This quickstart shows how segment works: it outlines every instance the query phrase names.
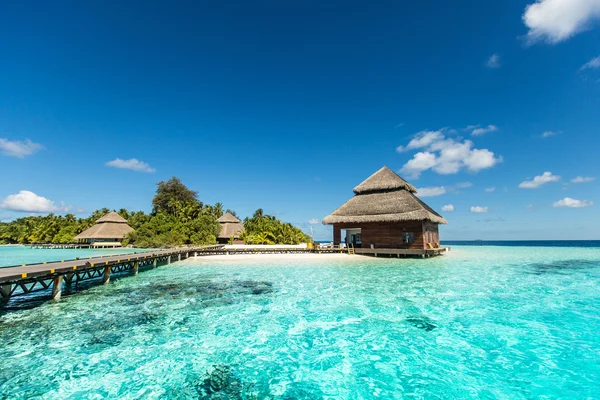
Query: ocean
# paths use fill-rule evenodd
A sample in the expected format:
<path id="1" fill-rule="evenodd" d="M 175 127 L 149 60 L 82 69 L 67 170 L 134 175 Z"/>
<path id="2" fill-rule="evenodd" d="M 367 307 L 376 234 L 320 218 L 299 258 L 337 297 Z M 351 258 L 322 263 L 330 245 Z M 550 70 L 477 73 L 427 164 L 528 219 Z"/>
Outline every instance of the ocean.
<path id="1" fill-rule="evenodd" d="M 0 315 L 0 398 L 20 399 L 95 398 L 158 399 L 305 399 L 486 398 L 505 399 L 554 398 L 597 398 L 600 367 L 600 242 L 580 245 L 496 244 L 453 244 L 449 254 L 431 259 L 378 259 L 350 256 L 339 259 L 266 258 L 249 261 L 189 260 L 112 281 L 110 285 L 91 285 L 56 303 L 47 302 L 31 307 L 18 305 Z"/>

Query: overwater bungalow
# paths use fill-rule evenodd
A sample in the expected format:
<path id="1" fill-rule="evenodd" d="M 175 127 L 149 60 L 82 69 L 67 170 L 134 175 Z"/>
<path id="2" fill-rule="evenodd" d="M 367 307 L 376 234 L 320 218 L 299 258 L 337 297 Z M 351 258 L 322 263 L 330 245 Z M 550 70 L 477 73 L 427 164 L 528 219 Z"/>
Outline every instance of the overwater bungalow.
<path id="1" fill-rule="evenodd" d="M 122 217 L 116 212 L 110 212 L 97 220 L 95 225 L 86 230 L 75 237 L 74 239 L 80 243 L 88 243 L 91 247 L 102 248 L 113 247 L 111 248 L 122 247 L 122 241 L 125 236 L 134 230 L 127 224 L 127 220 Z"/>
<path id="2" fill-rule="evenodd" d="M 228 244 L 232 239 L 234 244 L 243 244 L 241 237 L 244 228 L 241 220 L 229 212 L 217 219 L 221 226 L 221 229 L 217 239 L 219 244 Z"/>
<path id="3" fill-rule="evenodd" d="M 448 224 L 444 218 L 416 196 L 417 189 L 387 167 L 383 167 L 360 184 L 354 188 L 355 195 L 323 220 L 324 224 L 333 225 L 333 242 L 337 245 L 344 243 L 357 249 L 356 253 L 411 254 L 428 255 L 440 247 L 438 224 Z M 406 252 L 383 252 L 377 249 L 406 249 Z"/>

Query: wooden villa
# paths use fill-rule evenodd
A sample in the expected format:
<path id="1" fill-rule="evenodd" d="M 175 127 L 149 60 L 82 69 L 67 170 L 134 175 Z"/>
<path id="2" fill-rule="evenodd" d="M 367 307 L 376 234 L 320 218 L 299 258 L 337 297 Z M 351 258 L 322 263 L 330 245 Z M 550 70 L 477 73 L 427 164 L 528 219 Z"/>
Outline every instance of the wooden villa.
<path id="1" fill-rule="evenodd" d="M 127 223 L 127 221 L 116 212 L 110 212 L 97 220 L 95 225 L 86 230 L 75 237 L 75 240 L 81 243 L 87 243 L 90 247 L 101 248 L 111 248 L 122 247 L 122 241 L 125 236 L 134 230 Z"/>
<path id="2" fill-rule="evenodd" d="M 355 196 L 349 200 L 322 221 L 326 224 L 333 225 L 333 245 L 345 244 L 355 249 L 356 254 L 416 255 L 425 257 L 438 254 L 448 249 L 440 247 L 438 224 L 448 224 L 444 218 L 416 196 L 417 189 L 387 167 L 383 167 L 363 182 L 354 188 Z"/>
<path id="3" fill-rule="evenodd" d="M 238 218 L 229 212 L 217 219 L 221 226 L 220 232 L 217 239 L 219 244 L 228 244 L 232 239 L 234 244 L 241 244 L 245 243 L 241 239 L 241 235 L 244 229 L 242 221 Z"/>

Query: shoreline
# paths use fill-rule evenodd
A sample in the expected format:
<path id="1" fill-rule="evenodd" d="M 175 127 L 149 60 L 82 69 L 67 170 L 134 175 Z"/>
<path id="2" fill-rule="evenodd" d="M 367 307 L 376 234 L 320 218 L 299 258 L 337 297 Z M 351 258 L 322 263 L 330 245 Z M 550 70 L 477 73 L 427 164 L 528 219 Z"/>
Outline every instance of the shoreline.
<path id="1" fill-rule="evenodd" d="M 180 261 L 183 263 L 197 263 L 207 261 L 213 262 L 216 261 L 238 261 L 242 262 L 247 261 L 267 261 L 271 262 L 284 261 L 315 260 L 342 260 L 346 261 L 355 260 L 364 260 L 364 257 L 358 256 L 352 256 L 347 254 L 331 253 L 300 253 L 278 254 L 242 254 L 220 255 L 209 255 L 193 257 Z"/>

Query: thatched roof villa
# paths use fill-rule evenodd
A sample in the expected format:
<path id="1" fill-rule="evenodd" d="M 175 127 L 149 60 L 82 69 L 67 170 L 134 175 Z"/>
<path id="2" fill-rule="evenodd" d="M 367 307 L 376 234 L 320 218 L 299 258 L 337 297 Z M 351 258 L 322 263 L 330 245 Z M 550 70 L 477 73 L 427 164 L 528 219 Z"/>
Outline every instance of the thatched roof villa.
<path id="1" fill-rule="evenodd" d="M 227 244 L 233 237 L 233 244 L 239 244 L 244 242 L 240 240 L 244 228 L 242 221 L 229 212 L 217 219 L 221 226 L 221 229 L 217 239 L 219 244 Z"/>
<path id="2" fill-rule="evenodd" d="M 383 167 L 363 182 L 354 188 L 355 196 L 349 200 L 323 220 L 323 223 L 333 225 L 333 238 L 334 244 L 346 243 L 356 248 L 393 249 L 410 249 L 421 250 L 439 248 L 440 243 L 438 225 L 448 223 L 444 218 L 416 196 L 417 189 L 387 167 Z"/>
<path id="3" fill-rule="evenodd" d="M 116 212 L 110 212 L 97 220 L 95 225 L 86 230 L 75 237 L 75 240 L 81 243 L 89 243 L 91 247 L 121 247 L 123 238 L 134 229 L 127 224 L 127 221 Z"/>

